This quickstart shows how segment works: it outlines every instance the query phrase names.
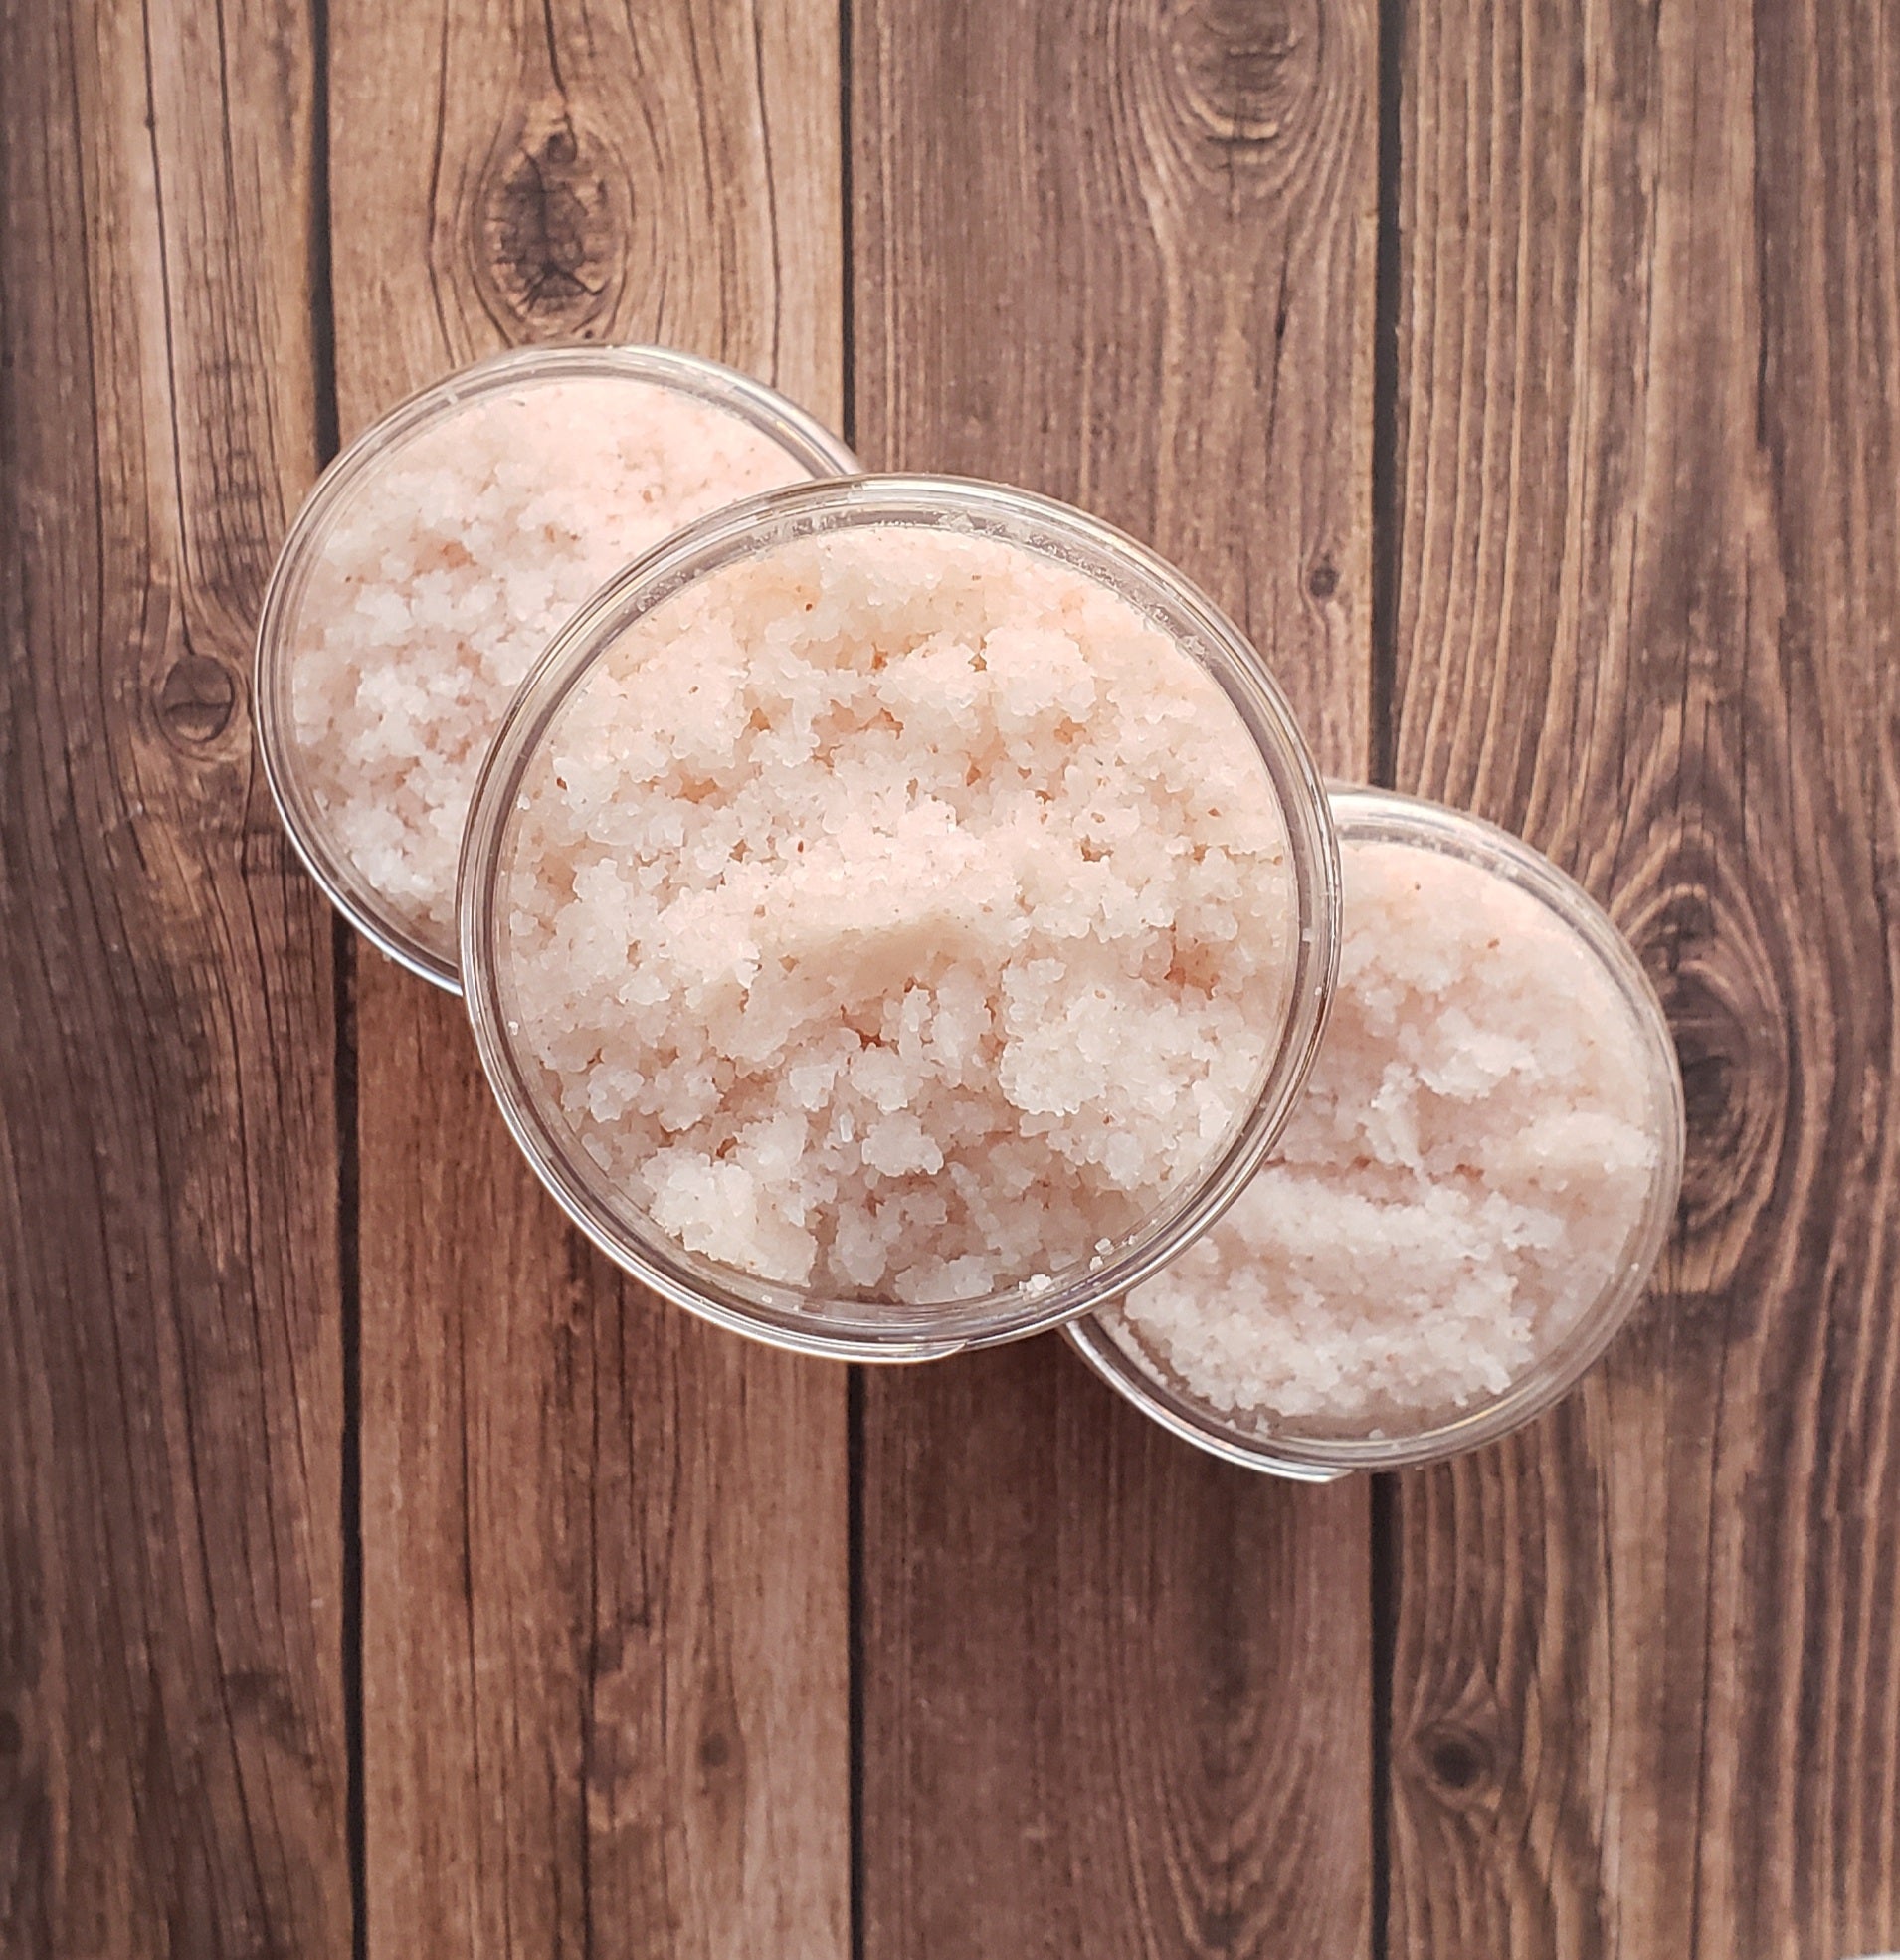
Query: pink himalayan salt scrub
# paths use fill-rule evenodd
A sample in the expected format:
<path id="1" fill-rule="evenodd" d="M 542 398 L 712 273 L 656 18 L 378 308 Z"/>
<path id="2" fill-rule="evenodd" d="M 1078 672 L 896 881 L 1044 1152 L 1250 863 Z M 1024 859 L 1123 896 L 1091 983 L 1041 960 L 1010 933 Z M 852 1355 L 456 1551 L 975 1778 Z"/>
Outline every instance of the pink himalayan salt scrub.
<path id="1" fill-rule="evenodd" d="M 1343 952 L 1330 1021 L 1305 1093 L 1270 1156 L 1227 1214 L 1173 1265 L 1102 1317 L 1110 1334 L 1139 1364 L 1239 1428 L 1318 1436 L 1408 1434 L 1503 1393 L 1570 1331 L 1623 1269 L 1659 1164 L 1649 1050 L 1629 1006 L 1591 947 L 1545 903 L 1499 873 L 1425 846 L 1343 839 Z"/>
<path id="2" fill-rule="evenodd" d="M 290 735 L 308 799 L 337 853 L 426 949 L 453 964 L 455 888 L 461 838 L 475 778 L 506 705 L 552 635 L 607 577 L 692 519 L 745 496 L 810 475 L 779 441 L 733 412 L 679 389 L 624 374 L 592 373 L 475 394 L 379 461 L 335 519 L 303 591 L 292 652 Z"/>
<path id="3" fill-rule="evenodd" d="M 1095 578 L 1009 541 L 928 528 L 877 523 L 777 543 L 709 574 L 634 622 L 597 662 L 528 761 L 500 858 L 499 995 L 512 1037 L 540 1070 L 540 1094 L 584 1152 L 662 1238 L 735 1272 L 837 1300 L 973 1300 L 1094 1260 L 1218 1157 L 1251 1106 L 1281 1034 L 1299 930 L 1285 822 L 1257 746 L 1221 687 L 1184 648 Z"/>

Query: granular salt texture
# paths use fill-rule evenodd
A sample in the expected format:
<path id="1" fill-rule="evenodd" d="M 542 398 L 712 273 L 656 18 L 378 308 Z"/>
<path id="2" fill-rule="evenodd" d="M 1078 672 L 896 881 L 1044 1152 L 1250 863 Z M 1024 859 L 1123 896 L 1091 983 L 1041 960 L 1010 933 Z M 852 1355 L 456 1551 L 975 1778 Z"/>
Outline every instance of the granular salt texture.
<path id="1" fill-rule="evenodd" d="M 423 943 L 453 961 L 455 882 L 465 817 L 486 749 L 515 690 L 554 634 L 605 579 L 693 518 L 808 474 L 780 444 L 736 415 L 668 387 L 626 376 L 548 379 L 474 399 L 374 465 L 328 534 L 298 610 L 291 680 L 293 733 L 302 772 L 337 852 Z"/>
<path id="2" fill-rule="evenodd" d="M 964 1300 L 1081 1264 L 1131 1231 L 1215 1159 L 1257 1094 L 1285 1013 L 1298 927 L 1284 822 L 1262 760 L 1229 699 L 1186 651 L 1095 580 L 1010 543 L 880 524 L 798 541 L 712 575 L 632 627 L 561 715 L 522 783 L 503 875 L 502 1002 L 561 1121 L 658 1233 L 723 1266 L 830 1298 Z"/>
<path id="3" fill-rule="evenodd" d="M 1572 1326 L 1619 1268 L 1658 1159 L 1640 1030 L 1598 959 L 1543 903 L 1499 875 L 1425 847 L 1349 841 L 1343 849 L 1345 911 L 1339 990 L 1308 1087 L 1272 1155 L 1230 1212 L 1162 1274 L 1130 1295 L 1107 1322 L 1125 1349 L 1225 1418 L 1294 1424 L 1314 1434 L 1404 1431 L 1500 1393 Z"/>

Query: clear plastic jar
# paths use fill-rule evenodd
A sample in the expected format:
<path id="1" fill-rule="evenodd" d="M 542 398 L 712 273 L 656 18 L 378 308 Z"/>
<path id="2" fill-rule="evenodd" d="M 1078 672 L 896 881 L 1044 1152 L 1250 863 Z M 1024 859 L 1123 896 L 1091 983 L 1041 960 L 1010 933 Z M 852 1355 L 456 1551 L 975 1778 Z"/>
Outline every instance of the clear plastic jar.
<path id="1" fill-rule="evenodd" d="M 1221 1213 L 1266 1151 L 1298 1093 L 1320 1034 L 1337 958 L 1339 918 L 1338 860 L 1324 793 L 1285 700 L 1252 648 L 1225 616 L 1168 564 L 1120 533 L 1061 504 L 999 487 L 958 480 L 891 477 L 802 486 L 768 494 L 696 523 L 601 590 L 560 636 L 517 698 L 492 748 L 466 832 L 458 906 L 467 1001 L 484 1068 L 510 1128 L 540 1178 L 570 1216 L 611 1258 L 669 1299 L 725 1327 L 793 1349 L 860 1360 L 916 1361 L 1031 1334 L 1092 1309 L 1156 1271 Z M 861 557 L 884 548 L 873 529 L 898 553 L 956 552 L 941 539 L 988 540 L 1133 609 L 1139 634 L 1158 632 L 1197 669 L 1180 671 L 1179 712 L 1210 715 L 1277 811 L 1275 876 L 1286 895 L 1282 970 L 1272 975 L 1272 1016 L 1242 1019 L 1264 1061 L 1235 1122 L 1151 1212 L 1087 1256 L 971 1296 L 905 1301 L 894 1283 L 865 1295 L 778 1282 L 687 1249 L 680 1234 L 662 1231 L 585 1140 L 544 1058 L 517 983 L 518 890 L 573 889 L 574 866 L 543 846 L 539 862 L 520 861 L 523 834 L 549 834 L 535 812 L 544 774 L 578 723 L 563 721 L 597 682 L 611 699 L 630 699 L 638 681 L 607 662 L 625 641 L 644 660 L 679 604 L 707 605 L 723 574 L 776 576 L 799 553 L 844 540 Z M 617 823 L 621 806 L 597 777 L 585 793 Z M 776 616 L 766 607 L 756 633 L 768 642 Z"/>
<path id="2" fill-rule="evenodd" d="M 320 887 L 350 922 L 392 959 L 450 992 L 460 991 L 451 903 L 462 811 L 500 708 L 552 631 L 591 589 L 667 532 L 629 500 L 587 502 L 586 457 L 605 459 L 617 431 L 598 417 L 598 385 L 665 392 L 745 458 L 743 493 L 774 483 L 855 474 L 857 462 L 841 441 L 773 389 L 714 362 L 656 347 L 579 345 L 511 350 L 475 364 L 414 395 L 354 440 L 326 470 L 290 528 L 266 595 L 257 641 L 255 715 L 266 774 L 288 836 Z M 423 572 L 401 563 L 403 515 L 374 507 L 404 469 L 422 482 L 458 429 L 486 432 L 499 485 L 498 561 L 512 538 L 538 528 L 547 497 L 568 499 L 568 514 L 594 531 L 603 563 L 593 568 L 579 548 L 555 547 L 508 596 L 532 592 L 548 630 L 525 627 L 494 581 L 521 568 L 470 559 L 490 590 L 458 592 L 443 568 L 466 539 L 479 543 L 480 513 L 458 498 L 465 485 L 443 486 L 452 500 L 428 534 L 419 508 L 412 527 L 440 561 Z M 385 745 L 373 705 L 362 714 L 377 761 L 338 765 L 336 718 L 307 705 L 299 725 L 298 687 L 345 687 L 352 673 L 370 680 L 393 728 Z M 458 634 L 481 665 L 449 677 L 418 672 L 406 700 L 399 691 L 401 648 L 417 646 L 427 630 Z M 545 471 L 523 461 L 525 416 L 556 411 L 569 419 Z M 377 615 L 416 603 L 425 580 L 441 587 L 429 629 Z M 385 533 L 403 584 L 382 584 L 359 569 Z M 361 653 L 337 654 L 325 634 L 341 618 L 361 635 Z M 452 732 L 453 753 L 424 755 L 430 713 Z M 687 515 L 704 514 L 707 494 L 724 503 L 715 473 L 687 499 Z M 347 791 L 374 766 L 391 778 L 387 787 L 355 799 Z M 498 435 L 497 415 L 523 421 L 507 440 Z M 425 759 L 433 773 L 426 794 L 414 793 Z M 475 613 L 466 630 L 455 623 L 457 606 Z M 700 446 L 679 439 L 674 450 L 695 457 Z"/>
<path id="3" fill-rule="evenodd" d="M 1149 1417 L 1202 1450 L 1241 1466 L 1300 1480 L 1327 1481 L 1355 1470 L 1390 1470 L 1435 1461 L 1498 1439 L 1529 1421 L 1568 1393 L 1602 1354 L 1639 1300 L 1674 1220 L 1684 1161 L 1684 1099 L 1675 1050 L 1658 999 L 1631 947 L 1588 894 L 1542 855 L 1488 822 L 1390 791 L 1335 789 L 1330 797 L 1342 855 L 1368 843 L 1445 855 L 1506 882 L 1538 901 L 1600 968 L 1638 1048 L 1646 1100 L 1643 1129 L 1654 1145 L 1646 1189 L 1607 1282 L 1500 1391 L 1480 1394 L 1449 1414 L 1423 1414 L 1411 1425 L 1385 1412 L 1356 1435 L 1334 1421 L 1301 1421 L 1222 1410 L 1189 1389 L 1121 1314 L 1113 1311 L 1078 1320 L 1064 1329 L 1073 1346 L 1102 1378 Z"/>

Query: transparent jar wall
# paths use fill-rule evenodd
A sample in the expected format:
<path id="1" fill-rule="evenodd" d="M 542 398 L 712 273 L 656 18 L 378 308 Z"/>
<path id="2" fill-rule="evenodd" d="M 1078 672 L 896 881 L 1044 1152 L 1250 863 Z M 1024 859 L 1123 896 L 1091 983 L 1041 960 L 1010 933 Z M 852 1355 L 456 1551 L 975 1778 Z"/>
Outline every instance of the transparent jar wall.
<path id="1" fill-rule="evenodd" d="M 329 466 L 295 519 L 275 566 L 258 633 L 255 697 L 258 738 L 266 772 L 285 827 L 306 867 L 338 910 L 385 954 L 449 992 L 461 991 L 453 938 L 427 926 L 372 882 L 340 839 L 311 779 L 310 754 L 297 740 L 292 691 L 299 658 L 313 628 L 304 605 L 332 538 L 392 463 L 447 432 L 470 410 L 561 382 L 626 382 L 646 391 L 658 388 L 726 418 L 784 452 L 789 476 L 828 477 L 855 474 L 856 460 L 841 441 L 774 390 L 714 362 L 661 348 L 585 346 L 518 349 L 484 360 L 419 392 L 364 432 Z"/>
<path id="2" fill-rule="evenodd" d="M 1282 1421 L 1238 1421 L 1206 1404 L 1147 1355 L 1132 1330 L 1095 1317 L 1080 1319 L 1064 1330 L 1081 1357 L 1119 1393 L 1182 1439 L 1229 1462 L 1300 1480 L 1326 1480 L 1357 1469 L 1394 1469 L 1442 1459 L 1501 1437 L 1535 1417 L 1569 1392 L 1601 1355 L 1639 1301 L 1673 1223 L 1685 1156 L 1683 1094 L 1675 1051 L 1660 1005 L 1632 949 L 1587 893 L 1541 855 L 1494 826 L 1444 807 L 1391 792 L 1335 789 L 1331 800 L 1341 847 L 1390 843 L 1443 854 L 1502 878 L 1537 900 L 1591 952 L 1631 1018 L 1643 1055 L 1648 1101 L 1647 1124 L 1657 1155 L 1641 1209 L 1609 1284 L 1563 1333 L 1500 1393 L 1478 1400 L 1455 1414 L 1392 1436 L 1319 1434 Z"/>
<path id="3" fill-rule="evenodd" d="M 1323 794 L 1283 697 L 1239 632 L 1172 568 L 1121 534 L 1063 506 L 994 486 L 927 477 L 805 486 L 772 493 L 694 527 L 604 591 L 569 628 L 517 703 L 490 757 L 467 837 L 460 907 L 469 1006 L 485 1069 L 515 1136 L 551 1193 L 606 1253 L 669 1298 L 730 1328 L 795 1349 L 862 1359 L 916 1360 L 1033 1333 L 1087 1310 L 1165 1263 L 1225 1207 L 1270 1142 L 1303 1080 L 1329 996 L 1338 940 L 1337 856 Z M 636 622 L 699 580 L 788 543 L 872 526 L 996 538 L 1083 574 L 1127 600 L 1201 664 L 1242 722 L 1284 819 L 1294 897 L 1283 1015 L 1259 1090 L 1237 1132 L 1196 1183 L 1085 1271 L 1049 1275 L 976 1298 L 923 1306 L 832 1298 L 770 1284 L 687 1253 L 662 1235 L 604 1178 L 546 1104 L 533 1060 L 513 1039 L 500 896 L 510 824 L 528 767 L 564 706 L 609 648 Z"/>

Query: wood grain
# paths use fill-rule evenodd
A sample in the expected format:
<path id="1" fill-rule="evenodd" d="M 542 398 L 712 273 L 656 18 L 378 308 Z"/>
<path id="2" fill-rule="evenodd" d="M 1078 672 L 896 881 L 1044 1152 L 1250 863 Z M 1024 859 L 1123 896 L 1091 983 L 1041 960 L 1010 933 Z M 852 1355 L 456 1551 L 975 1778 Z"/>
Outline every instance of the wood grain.
<path id="1" fill-rule="evenodd" d="M 330 1957 L 350 1947 L 340 1617 L 340 1367 L 330 925 L 285 845 L 252 754 L 247 706 L 250 631 L 276 539 L 314 472 L 316 438 L 309 305 L 312 52 L 300 13 L 159 0 L 139 6 L 9 6 L 0 25 L 0 1951 L 23 1960 L 173 1955 Z"/>
<path id="2" fill-rule="evenodd" d="M 1377 44 L 1371 5 L 928 4 L 860 0 L 852 17 L 857 428 L 867 462 L 999 477 L 1072 498 L 1152 540 L 1207 584 L 1265 644 L 1333 769 L 1364 769 L 1370 714 L 1370 464 Z M 863 1928 L 867 1955 L 1362 1953 L 1368 1949 L 1371 1812 L 1367 1498 L 1364 1486 L 1301 1492 L 1215 1465 L 1151 1428 L 1047 1341 L 906 1374 L 867 1377 L 862 1412 Z"/>
<path id="3" fill-rule="evenodd" d="M 357 965 L 362 1313 L 366 1787 L 370 1952 L 842 1955 L 849 1937 L 846 1401 L 844 1371 L 752 1349 L 663 1308 L 580 1247 L 518 1161 L 481 1086 L 460 1009 L 365 953 Z M 503 344 L 549 337 L 650 338 L 716 355 L 767 377 L 834 421 L 842 405 L 838 16 L 816 0 L 603 9 L 584 0 L 399 7 L 335 0 L 331 10 L 331 179 L 339 399 L 346 435 L 422 381 Z"/>
<path id="4" fill-rule="evenodd" d="M 1514 824 L 1578 871 L 1640 943 L 1673 1015 L 1691 1100 L 1691 1167 L 1677 1235 L 1650 1305 L 1583 1395 L 1520 1440 L 1401 1486 L 1391 1799 L 1394 1955 L 1841 1956 L 1900 1946 L 1900 1650 L 1892 1615 L 1900 1548 L 1900 1325 L 1894 1314 L 1896 676 L 1900 575 L 1892 502 L 1900 458 L 1899 10 L 1878 0 L 1630 9 L 1463 0 L 1407 10 L 1403 109 L 1398 753 L 1401 779 Z"/>

